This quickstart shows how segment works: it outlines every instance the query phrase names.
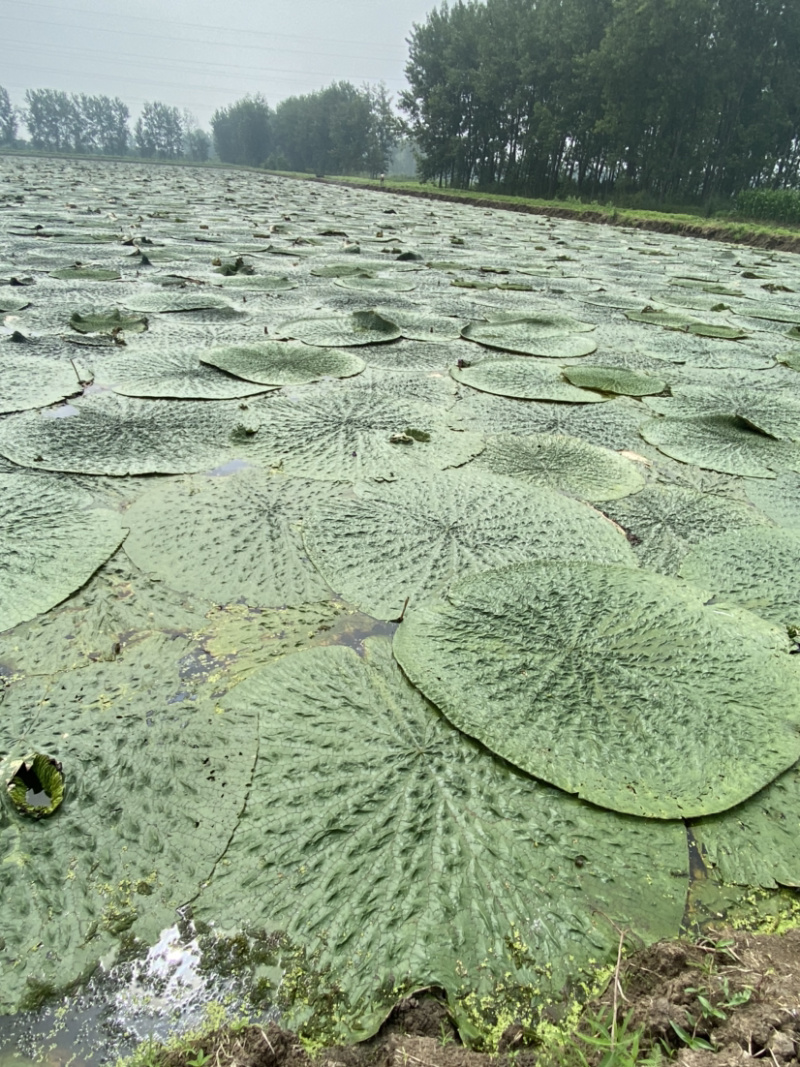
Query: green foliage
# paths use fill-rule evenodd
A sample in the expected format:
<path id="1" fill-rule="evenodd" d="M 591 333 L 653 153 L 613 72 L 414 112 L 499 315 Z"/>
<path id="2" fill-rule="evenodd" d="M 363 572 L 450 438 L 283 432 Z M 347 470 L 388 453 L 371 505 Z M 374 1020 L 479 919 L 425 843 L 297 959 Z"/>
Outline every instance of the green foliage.
<path id="1" fill-rule="evenodd" d="M 795 5 L 718 4 L 707 0 L 539 0 L 489 0 L 485 3 L 442 5 L 412 29 L 406 74 L 410 86 L 400 100 L 411 121 L 411 133 L 420 150 L 420 178 L 450 185 L 550 197 L 557 194 L 645 196 L 655 201 L 714 203 L 750 186 L 791 184 L 797 174 L 798 51 L 800 47 L 800 12 Z"/>
<path id="2" fill-rule="evenodd" d="M 147 158 L 174 159 L 183 156 L 184 119 L 178 108 L 156 101 L 145 103 L 141 114 L 134 127 L 134 137 L 136 146 L 141 155 Z"/>
<path id="3" fill-rule="evenodd" d="M 272 149 L 272 128 L 274 115 L 266 100 L 260 93 L 253 97 L 247 96 L 226 108 L 217 109 L 211 120 L 214 143 L 217 154 L 223 162 L 257 166 L 266 160 Z"/>
<path id="4" fill-rule="evenodd" d="M 17 131 L 17 114 L 11 103 L 7 90 L 2 86 L 0 86 L 0 145 L 10 145 L 15 143 Z"/>
<path id="5" fill-rule="evenodd" d="M 385 170 L 403 127 L 392 107 L 392 103 L 384 85 L 357 88 L 348 82 L 340 81 L 316 92 L 284 99 L 273 112 L 262 95 L 245 97 L 226 108 L 218 109 L 211 121 L 217 155 L 225 162 L 300 172 L 345 174 L 368 173 L 375 176 Z"/>
<path id="6" fill-rule="evenodd" d="M 25 92 L 26 106 L 22 114 L 30 135 L 31 145 L 35 148 L 121 155 L 127 151 L 130 135 L 128 126 L 129 110 L 119 98 L 111 98 L 102 95 L 68 94 L 62 91 L 46 89 L 36 89 Z"/>
<path id="7" fill-rule="evenodd" d="M 751 219 L 794 224 L 800 224 L 800 191 L 793 189 L 758 189 L 752 188 L 741 191 L 736 197 L 736 212 L 742 216 Z"/>

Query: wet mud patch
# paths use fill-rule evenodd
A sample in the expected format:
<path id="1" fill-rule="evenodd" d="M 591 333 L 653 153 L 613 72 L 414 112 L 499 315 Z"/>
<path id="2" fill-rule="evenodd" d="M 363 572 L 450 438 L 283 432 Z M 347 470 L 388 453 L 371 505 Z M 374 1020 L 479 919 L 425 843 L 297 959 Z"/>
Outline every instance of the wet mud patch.
<path id="1" fill-rule="evenodd" d="M 217 1028 L 172 1050 L 158 1050 L 151 1062 L 158 1067 L 187 1067 L 201 1061 L 227 1067 L 381 1067 L 544 1067 L 575 1065 L 597 1067 L 609 1049 L 586 1040 L 596 1036 L 598 1019 L 610 1033 L 612 1013 L 616 1013 L 620 1047 L 635 1030 L 640 1032 L 639 1059 L 661 1057 L 688 1067 L 722 1067 L 759 1061 L 779 1066 L 796 1063 L 800 1037 L 800 928 L 778 935 L 724 932 L 696 941 L 663 941 L 631 954 L 610 977 L 605 990 L 585 1005 L 575 1028 L 531 1033 L 512 1023 L 501 1036 L 496 1053 L 478 1052 L 461 1045 L 443 999 L 434 988 L 400 1000 L 373 1039 L 355 1045 L 330 1047 L 310 1053 L 296 1034 L 272 1024 Z"/>

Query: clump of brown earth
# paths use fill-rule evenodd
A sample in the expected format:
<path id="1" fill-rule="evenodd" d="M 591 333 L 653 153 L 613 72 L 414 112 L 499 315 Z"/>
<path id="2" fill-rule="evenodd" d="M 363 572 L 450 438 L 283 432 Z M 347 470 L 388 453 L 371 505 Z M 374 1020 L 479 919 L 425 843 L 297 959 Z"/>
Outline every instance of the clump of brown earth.
<path id="1" fill-rule="evenodd" d="M 591 1021 L 604 1017 L 607 1030 L 615 1006 L 620 1034 L 640 1030 L 639 1058 L 659 1049 L 664 1059 L 684 1067 L 729 1067 L 762 1063 L 777 1067 L 794 1067 L 800 1047 L 800 929 L 780 935 L 733 933 L 697 942 L 672 941 L 656 944 L 626 957 L 602 995 L 586 1005 L 576 1033 L 555 1049 L 526 1044 L 521 1027 L 509 1027 L 496 1054 L 474 1052 L 461 1045 L 444 1004 L 431 994 L 420 994 L 399 1003 L 374 1039 L 358 1045 L 325 1049 L 312 1059 L 303 1048 L 297 1036 L 274 1025 L 238 1030 L 220 1029 L 195 1042 L 193 1051 L 163 1053 L 159 1067 L 187 1067 L 205 1056 L 210 1067 L 366 1067 L 523 1067 L 598 1064 L 609 1048 L 589 1045 L 576 1035 L 597 1033 Z"/>

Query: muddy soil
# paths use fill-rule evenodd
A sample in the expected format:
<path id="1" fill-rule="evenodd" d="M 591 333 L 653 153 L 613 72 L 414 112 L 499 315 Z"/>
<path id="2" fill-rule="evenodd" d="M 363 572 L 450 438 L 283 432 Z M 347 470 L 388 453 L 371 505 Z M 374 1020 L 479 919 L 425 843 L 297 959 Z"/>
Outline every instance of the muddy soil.
<path id="1" fill-rule="evenodd" d="M 196 1043 L 193 1052 L 163 1054 L 158 1067 L 187 1067 L 206 1057 L 214 1067 L 386 1067 L 546 1067 L 583 1064 L 578 1048 L 590 1065 L 598 1064 L 606 1050 L 586 1043 L 578 1035 L 599 1033 L 591 1021 L 602 1017 L 607 1032 L 615 1010 L 620 1034 L 640 1030 L 639 1058 L 654 1050 L 681 1067 L 724 1067 L 761 1062 L 777 1067 L 794 1067 L 800 1048 L 800 933 L 800 929 L 777 935 L 723 932 L 698 942 L 673 941 L 656 944 L 626 957 L 602 994 L 586 1005 L 576 1030 L 559 1045 L 545 1047 L 529 1042 L 520 1027 L 510 1026 L 493 1055 L 463 1048 L 442 1000 L 429 991 L 399 1002 L 375 1038 L 359 1045 L 326 1049 L 311 1059 L 296 1035 L 275 1026 L 215 1031 Z"/>

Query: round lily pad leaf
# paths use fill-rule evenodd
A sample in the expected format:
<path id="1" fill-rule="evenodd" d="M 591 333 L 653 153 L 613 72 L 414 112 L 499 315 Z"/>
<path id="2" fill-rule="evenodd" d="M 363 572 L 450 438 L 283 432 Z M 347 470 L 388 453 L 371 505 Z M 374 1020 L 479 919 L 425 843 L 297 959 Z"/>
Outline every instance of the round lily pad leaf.
<path id="1" fill-rule="evenodd" d="M 458 413 L 464 424 L 491 433 L 505 433 L 522 434 L 547 433 L 581 438 L 592 444 L 617 450 L 627 449 L 638 451 L 642 441 L 638 428 L 641 421 L 642 411 L 638 402 L 622 397 L 613 399 L 609 403 L 583 405 L 515 400 L 490 394 L 474 392 L 468 395 L 458 404 Z"/>
<path id="2" fill-rule="evenodd" d="M 32 982 L 62 988 L 93 970 L 101 959 L 132 935 L 154 944 L 162 930 L 174 922 L 175 909 L 190 900 L 212 875 L 224 853 L 243 808 L 255 760 L 257 723 L 250 708 L 240 707 L 219 714 L 213 703 L 197 700 L 192 675 L 196 645 L 172 634 L 124 646 L 118 657 L 47 677 L 14 682 L 6 690 L 0 727 L 0 778 L 4 783 L 23 757 L 40 747 L 67 769 L 67 788 L 56 817 L 38 821 L 0 813 L 0 891 L 4 904 L 3 933 L 7 951 L 0 953 L 0 1011 L 18 1010 Z"/>
<path id="3" fill-rule="evenodd" d="M 618 529 L 590 507 L 545 488 L 526 487 L 502 480 L 498 482 L 464 472 L 445 474 L 429 472 L 415 480 L 403 479 L 391 484 L 358 486 L 353 497 L 322 505 L 310 515 L 305 527 L 305 542 L 311 558 L 332 587 L 371 616 L 385 620 L 400 617 L 406 597 L 413 605 L 442 591 L 457 577 L 469 572 L 532 559 L 578 559 L 635 565 L 632 551 Z"/>
<path id="4" fill-rule="evenodd" d="M 717 602 L 737 604 L 775 622 L 800 627 L 800 569 L 797 562 L 800 557 L 800 531 L 792 529 L 747 528 L 728 532 L 704 541 L 687 556 L 680 568 L 680 576 L 713 592 Z"/>
<path id="5" fill-rule="evenodd" d="M 50 272 L 50 277 L 62 280 L 74 280 L 111 281 L 120 280 L 121 274 L 115 269 L 87 266 L 77 264 L 73 266 L 56 270 Z"/>
<path id="6" fill-rule="evenodd" d="M 138 498 L 124 516 L 131 529 L 125 551 L 135 565 L 175 589 L 223 603 L 240 601 L 253 607 L 293 606 L 328 599 L 329 590 L 306 557 L 298 527 L 304 515 L 320 498 L 320 484 L 272 477 L 256 469 L 225 477 L 201 477 L 175 484 L 161 484 Z"/>
<path id="7" fill-rule="evenodd" d="M 774 889 L 778 886 L 800 887 L 800 766 L 795 765 L 760 792 L 731 811 L 699 820 L 692 824 L 692 832 L 705 860 L 725 883 Z"/>
<path id="8" fill-rule="evenodd" d="M 336 314 L 324 313 L 285 323 L 279 327 L 281 336 L 302 341 L 310 345 L 316 345 L 324 347 L 345 347 L 383 343 L 399 339 L 402 335 L 396 324 L 374 311 L 358 311 L 348 314 Z"/>
<path id="9" fill-rule="evenodd" d="M 242 422 L 236 402 L 209 405 L 202 402 L 138 400 L 109 394 L 97 394 L 78 401 L 62 418 L 32 412 L 11 416 L 0 423 L 0 453 L 21 466 L 80 473 L 120 475 L 156 473 L 188 473 L 215 468 L 227 459 L 235 442 L 236 427 Z"/>
<path id="10" fill-rule="evenodd" d="M 742 309 L 742 314 L 750 318 L 754 318 L 777 322 L 786 323 L 800 324 L 800 308 L 793 308 L 783 305 L 748 304 L 746 309 Z"/>
<path id="11" fill-rule="evenodd" d="M 792 391 L 793 381 L 787 383 L 773 371 L 767 376 L 763 372 L 747 373 L 733 373 L 720 380 L 718 375 L 714 374 L 711 381 L 700 384 L 674 385 L 672 398 L 656 398 L 646 400 L 647 405 L 662 414 L 679 418 L 709 414 L 723 414 L 739 416 L 753 427 L 778 440 L 800 440 L 800 390 Z"/>
<path id="12" fill-rule="evenodd" d="M 334 284 L 340 287 L 353 290 L 370 292 L 385 291 L 401 293 L 414 290 L 417 286 L 406 278 L 357 276 L 341 277 L 336 279 Z"/>
<path id="13" fill-rule="evenodd" d="M 348 352 L 342 352 L 290 342 L 265 342 L 251 345 L 232 345 L 203 350 L 200 354 L 201 363 L 209 364 L 243 379 L 277 386 L 294 385 L 312 382 L 324 377 L 347 377 L 361 373 L 366 365 L 362 359 Z"/>
<path id="14" fill-rule="evenodd" d="M 394 308 L 378 308 L 379 313 L 397 324 L 404 338 L 434 343 L 459 340 L 464 321 L 448 316 L 436 314 L 432 311 L 418 311 Z"/>
<path id="15" fill-rule="evenodd" d="M 610 503 L 603 510 L 627 532 L 636 554 L 643 565 L 662 574 L 677 575 L 680 563 L 696 544 L 716 535 L 739 528 L 767 525 L 767 521 L 756 509 L 741 502 L 679 486 L 649 485 L 634 497 Z M 753 486 L 773 486 L 773 481 L 749 480 Z"/>
<path id="16" fill-rule="evenodd" d="M 277 397 L 263 402 L 258 429 L 238 440 L 239 454 L 249 462 L 278 469 L 288 475 L 337 481 L 390 480 L 403 476 L 419 477 L 421 467 L 444 469 L 462 465 L 481 452 L 484 446 L 482 434 L 452 429 L 446 424 L 446 413 L 431 405 L 402 396 L 389 395 L 378 389 L 346 389 L 342 388 Z"/>
<path id="17" fill-rule="evenodd" d="M 515 318 L 505 318 L 489 322 L 473 322 L 464 327 L 461 333 L 464 338 L 485 346 L 526 355 L 551 357 L 564 359 L 588 355 L 596 350 L 596 344 L 588 339 L 569 336 L 593 331 L 596 327 L 567 317 L 543 313 L 539 315 L 528 315 Z"/>
<path id="18" fill-rule="evenodd" d="M 647 307 L 642 310 L 625 312 L 625 317 L 632 321 L 660 326 L 664 328 L 679 331 L 688 331 L 690 326 L 698 322 L 689 313 L 676 310 L 660 309 Z"/>
<path id="19" fill-rule="evenodd" d="M 75 312 L 70 316 L 69 324 L 72 329 L 82 334 L 98 333 L 109 334 L 122 332 L 135 333 L 144 332 L 148 327 L 148 319 L 141 315 L 123 315 L 117 308 L 112 310 L 83 313 Z"/>
<path id="20" fill-rule="evenodd" d="M 171 399 L 223 400 L 252 396 L 267 391 L 267 387 L 244 381 L 238 377 L 231 377 L 199 361 L 196 348 L 176 348 L 167 344 L 163 349 L 156 348 L 139 352 L 130 345 L 97 367 L 95 377 L 96 383 L 111 384 L 115 392 L 126 396 Z"/>
<path id="21" fill-rule="evenodd" d="M 563 368 L 563 376 L 575 386 L 623 395 L 640 396 L 662 393 L 667 387 L 666 382 L 644 373 L 618 367 L 592 365 Z"/>
<path id="22" fill-rule="evenodd" d="M 610 397 L 597 392 L 578 388 L 565 380 L 560 368 L 532 359 L 488 360 L 464 368 L 450 367 L 450 373 L 454 379 L 473 388 L 498 395 L 527 399 L 556 401 L 568 403 L 602 403 L 608 401 Z"/>
<path id="23" fill-rule="evenodd" d="M 0 630 L 5 630 L 49 610 L 83 585 L 100 566 L 118 549 L 126 534 L 117 515 L 106 509 L 92 508 L 89 494 L 53 480 L 45 481 L 25 473 L 0 475 Z"/>
<path id="24" fill-rule="evenodd" d="M 790 766 L 800 756 L 800 665 L 788 652 L 785 632 L 750 613 L 704 605 L 708 594 L 678 581 L 631 568 L 564 562 L 522 564 L 464 579 L 453 585 L 447 598 L 410 609 L 394 640 L 394 653 L 410 680 L 460 729 L 526 771 L 602 807 L 647 817 L 673 819 L 720 812 L 746 799 Z"/>
<path id="25" fill-rule="evenodd" d="M 533 1022 L 546 999 L 561 988 L 571 968 L 590 958 L 614 961 L 619 939 L 606 914 L 648 942 L 681 924 L 686 876 L 685 839 L 680 824 L 630 819 L 591 808 L 516 771 L 456 731 L 406 682 L 383 639 L 370 639 L 363 658 L 339 645 L 291 655 L 250 677 L 225 698 L 258 718 L 261 738 L 250 798 L 222 864 L 194 904 L 194 917 L 233 929 L 249 924 L 282 929 L 314 978 L 288 1006 L 285 1018 L 290 1026 L 309 1017 L 335 1039 L 365 1038 L 376 1030 L 398 997 L 432 984 L 443 987 L 456 1017 L 469 994 L 475 1022 L 482 1019 L 483 997 L 496 1006 L 499 985 L 522 986 L 529 990 L 519 1018 Z M 242 911 L 242 885 L 247 886 L 247 910 Z"/>
<path id="26" fill-rule="evenodd" d="M 797 473 L 783 472 L 773 480 L 749 480 L 746 487 L 747 496 L 754 505 L 770 519 L 779 526 L 787 528 L 800 528 L 800 477 Z"/>
<path id="27" fill-rule="evenodd" d="M 298 283 L 285 276 L 244 275 L 246 276 L 233 276 L 225 278 L 222 283 L 223 290 L 227 288 L 255 292 L 278 292 L 292 290 L 298 288 Z"/>
<path id="28" fill-rule="evenodd" d="M 22 815 L 37 819 L 51 816 L 60 807 L 64 797 L 64 776 L 61 764 L 52 758 L 41 753 L 35 753 L 11 766 L 7 790 L 10 799 L 16 810 Z"/>
<path id="29" fill-rule="evenodd" d="M 731 340 L 741 340 L 750 336 L 750 331 L 725 324 L 712 324 L 700 322 L 694 322 L 688 325 L 687 333 L 702 337 Z"/>
<path id="30" fill-rule="evenodd" d="M 694 335 L 671 334 L 662 338 L 656 337 L 648 340 L 646 353 L 653 358 L 667 362 L 684 364 L 688 367 L 704 369 L 720 369 L 731 368 L 755 370 L 766 369 L 773 365 L 774 359 L 757 351 L 751 347 L 738 344 L 720 345 L 716 341 L 699 338 Z"/>
<path id="31" fill-rule="evenodd" d="M 640 491 L 645 483 L 640 466 L 616 452 L 590 444 L 578 438 L 564 435 L 537 435 L 521 436 L 506 434 L 488 438 L 485 450 L 473 463 L 476 468 L 511 477 L 530 485 L 550 487 L 593 502 L 618 499 Z"/>
<path id="32" fill-rule="evenodd" d="M 776 471 L 786 469 L 800 471 L 800 447 L 793 443 L 776 440 L 751 426 L 747 421 L 734 415 L 711 414 L 693 417 L 650 419 L 639 428 L 644 439 L 667 455 L 682 462 L 725 473 L 758 478 L 773 478 Z"/>
<path id="33" fill-rule="evenodd" d="M 795 372 L 800 372 L 800 350 L 791 352 L 783 353 L 777 357 L 779 362 L 787 366 Z"/>
<path id="34" fill-rule="evenodd" d="M 312 267 L 310 273 L 314 276 L 326 278 L 341 278 L 358 277 L 367 278 L 373 276 L 371 272 L 362 265 L 354 263 L 330 263 Z"/>
<path id="35" fill-rule="evenodd" d="M 0 287 L 0 312 L 7 313 L 16 313 L 30 306 L 31 301 L 27 299 L 18 297 L 4 287 Z"/>
<path id="36" fill-rule="evenodd" d="M 135 294 L 125 299 L 125 306 L 134 311 L 150 313 L 176 313 L 194 311 L 234 311 L 233 307 L 221 297 L 204 293 L 198 289 L 178 293 L 164 292 Z"/>
<path id="37" fill-rule="evenodd" d="M 0 413 L 14 412 L 51 405 L 81 391 L 82 387 L 71 363 L 52 359 L 9 354 L 7 346 L 0 356 Z"/>

